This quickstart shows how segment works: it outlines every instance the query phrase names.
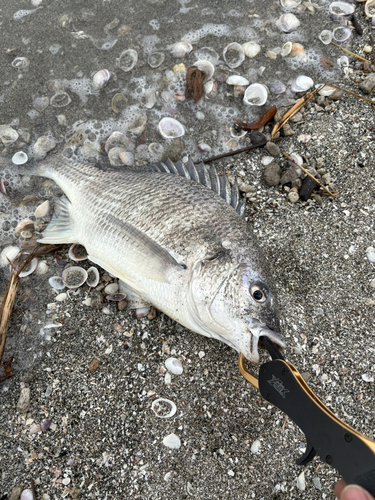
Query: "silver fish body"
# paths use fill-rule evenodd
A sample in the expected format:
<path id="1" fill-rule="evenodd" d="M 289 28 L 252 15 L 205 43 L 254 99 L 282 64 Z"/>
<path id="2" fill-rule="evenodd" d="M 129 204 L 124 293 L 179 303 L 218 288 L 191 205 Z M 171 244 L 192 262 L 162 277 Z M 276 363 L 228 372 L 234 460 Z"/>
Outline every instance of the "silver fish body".
<path id="1" fill-rule="evenodd" d="M 246 222 L 224 199 L 200 183 L 172 173 L 143 170 L 104 171 L 92 166 L 56 157 L 52 160 L 39 164 L 33 173 L 53 179 L 67 195 L 56 204 L 54 217 L 43 233 L 42 243 L 79 243 L 85 247 L 91 260 L 121 280 L 123 289 L 137 306 L 151 304 L 181 324 L 195 332 L 221 340 L 242 353 L 249 361 L 258 362 L 258 338 L 261 331 L 281 346 L 278 310 L 266 264 L 254 235 Z M 263 330 L 259 328 L 259 322 L 268 326 Z"/>

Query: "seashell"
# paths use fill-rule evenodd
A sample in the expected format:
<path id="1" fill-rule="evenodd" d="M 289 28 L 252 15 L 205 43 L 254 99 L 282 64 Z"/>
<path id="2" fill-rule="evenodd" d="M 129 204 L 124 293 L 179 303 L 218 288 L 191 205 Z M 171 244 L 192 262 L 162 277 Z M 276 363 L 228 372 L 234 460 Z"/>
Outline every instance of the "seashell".
<path id="1" fill-rule="evenodd" d="M 219 60 L 220 56 L 219 55 L 213 48 L 209 47 L 203 47 L 198 49 L 194 52 L 194 56 L 195 56 L 197 60 L 203 60 L 211 62 L 214 66 L 216 65 Z"/>
<path id="2" fill-rule="evenodd" d="M 331 43 L 333 35 L 331 30 L 324 30 L 320 33 L 319 38 L 323 44 L 328 45 Z"/>
<path id="3" fill-rule="evenodd" d="M 71 100 L 70 96 L 65 92 L 64 91 L 60 91 L 55 94 L 55 95 L 51 97 L 50 102 L 51 106 L 59 108 L 64 107 L 70 104 Z"/>
<path id="4" fill-rule="evenodd" d="M 69 249 L 68 254 L 69 258 L 74 261 L 82 261 L 87 259 L 88 257 L 87 251 L 86 251 L 85 247 L 79 244 L 73 244 Z"/>
<path id="5" fill-rule="evenodd" d="M 301 4 L 301 0 L 280 0 L 282 7 L 290 9 L 295 8 Z"/>
<path id="6" fill-rule="evenodd" d="M 296 153 L 292 153 L 290 156 L 290 157 L 294 162 L 295 163 L 299 165 L 303 165 L 303 161 L 302 157 L 298 154 Z"/>
<path id="7" fill-rule="evenodd" d="M 181 137 L 185 134 L 185 129 L 183 125 L 178 121 L 173 118 L 168 117 L 164 117 L 159 123 L 158 128 L 161 135 L 166 139 L 172 139 L 176 138 Z"/>
<path id="8" fill-rule="evenodd" d="M 354 5 L 344 2 L 338 1 L 336 1 L 331 3 L 329 7 L 330 18 L 336 21 L 340 21 L 351 18 L 355 10 L 355 9 Z"/>
<path id="9" fill-rule="evenodd" d="M 242 47 L 246 56 L 249 58 L 252 58 L 259 54 L 259 53 L 261 49 L 260 45 L 258 43 L 251 41 L 242 44 Z"/>
<path id="10" fill-rule="evenodd" d="M 121 147 L 125 149 L 126 150 L 130 150 L 134 149 L 134 143 L 124 134 L 120 132 L 116 131 L 114 131 L 108 138 L 105 143 L 105 151 L 108 153 L 112 148 L 117 147 Z"/>
<path id="11" fill-rule="evenodd" d="M 98 285 L 99 281 L 99 273 L 97 268 L 95 267 L 90 267 L 87 271 L 87 277 L 86 282 L 89 287 L 95 287 Z"/>
<path id="12" fill-rule="evenodd" d="M 114 166 L 118 167 L 119 166 L 123 166 L 124 164 L 120 156 L 121 153 L 126 153 L 126 150 L 122 147 L 114 147 L 109 150 L 108 154 L 109 160 L 111 165 Z"/>
<path id="13" fill-rule="evenodd" d="M 291 51 L 289 55 L 289 57 L 294 57 L 301 56 L 305 51 L 303 45 L 299 43 L 292 43 L 292 46 Z"/>
<path id="14" fill-rule="evenodd" d="M 167 435 L 163 440 L 163 444 L 167 447 L 171 449 L 178 449 L 181 447 L 181 443 L 180 438 L 176 435 L 172 433 L 172 434 Z"/>
<path id="15" fill-rule="evenodd" d="M 284 44 L 281 49 L 281 51 L 280 53 L 282 57 L 284 57 L 288 56 L 291 52 L 293 44 L 293 43 L 289 41 L 285 43 Z"/>
<path id="16" fill-rule="evenodd" d="M 215 69 L 212 63 L 208 61 L 202 60 L 198 60 L 200 61 L 196 61 L 193 65 L 194 66 L 201 71 L 205 72 L 205 77 L 204 82 L 205 82 L 211 79 L 214 73 Z"/>
<path id="17" fill-rule="evenodd" d="M 88 162 L 95 163 L 99 158 L 101 149 L 101 145 L 99 141 L 95 141 L 85 140 L 83 145 L 81 146 L 80 151 L 81 153 L 85 158 Z"/>
<path id="18" fill-rule="evenodd" d="M 273 94 L 279 95 L 280 94 L 286 91 L 286 87 L 282 82 L 277 80 L 268 85 L 269 91 Z"/>
<path id="19" fill-rule="evenodd" d="M 20 232 L 24 230 L 34 229 L 34 223 L 32 220 L 28 219 L 23 219 L 25 220 L 20 221 L 17 226 L 16 228 L 16 232 Z"/>
<path id="20" fill-rule="evenodd" d="M 165 54 L 162 52 L 152 52 L 148 57 L 148 64 L 149 64 L 151 68 L 156 68 L 160 66 L 164 61 L 165 58 Z"/>
<path id="21" fill-rule="evenodd" d="M 375 249 L 372 247 L 368 247 L 366 250 L 367 259 L 372 263 L 375 263 Z"/>
<path id="22" fill-rule="evenodd" d="M 245 53 L 243 47 L 239 43 L 233 42 L 226 46 L 223 51 L 223 57 L 227 65 L 231 68 L 235 68 L 241 65 L 245 58 Z"/>
<path id="23" fill-rule="evenodd" d="M 336 89 L 332 87 L 326 86 L 324 86 L 319 92 L 318 90 L 319 95 L 326 96 L 332 95 L 335 91 Z M 316 88 L 325 84 L 318 84 L 314 86 Z"/>
<path id="24" fill-rule="evenodd" d="M 249 85 L 249 81 L 245 78 L 241 76 L 237 75 L 230 75 L 226 81 L 226 83 L 229 85 L 236 85 L 245 86 Z"/>
<path id="25" fill-rule="evenodd" d="M 0 128 L 0 138 L 4 145 L 8 145 L 14 143 L 19 138 L 19 134 L 12 127 L 5 125 L 1 125 Z"/>
<path id="26" fill-rule="evenodd" d="M 48 107 L 49 103 L 49 98 L 45 96 L 43 97 L 39 97 L 35 98 L 33 102 L 33 106 L 35 110 L 41 113 L 42 112 Z"/>
<path id="27" fill-rule="evenodd" d="M 243 100 L 246 105 L 253 106 L 263 106 L 266 102 L 268 97 L 268 93 L 267 88 L 263 85 L 258 83 L 254 83 L 247 88 L 245 92 Z"/>
<path id="28" fill-rule="evenodd" d="M 277 26 L 284 32 L 288 33 L 294 31 L 300 26 L 300 22 L 297 17 L 293 14 L 289 13 L 281 15 L 281 16 L 276 23 Z"/>
<path id="29" fill-rule="evenodd" d="M 65 284 L 63 282 L 61 277 L 57 276 L 52 276 L 54 277 L 49 278 L 49 283 L 51 287 L 57 290 L 62 290 L 65 288 Z"/>
<path id="30" fill-rule="evenodd" d="M 175 375 L 181 375 L 183 372 L 183 367 L 181 362 L 178 358 L 170 357 L 172 358 L 168 358 L 165 362 L 165 365 L 168 371 Z"/>
<path id="31" fill-rule="evenodd" d="M 148 150 L 152 156 L 156 159 L 161 159 L 162 155 L 164 151 L 164 147 L 162 144 L 153 142 L 155 143 L 151 143 L 148 147 Z"/>
<path id="32" fill-rule="evenodd" d="M 190 53 L 192 49 L 192 45 L 190 43 L 186 42 L 178 42 L 176 43 L 170 47 L 171 51 L 171 54 L 175 57 L 180 58 L 178 57 L 183 57 L 188 53 Z"/>
<path id="33" fill-rule="evenodd" d="M 56 144 L 56 142 L 54 139 L 47 136 L 40 136 L 35 143 L 33 148 L 35 153 L 38 157 L 43 157 L 50 151 L 55 148 Z"/>
<path id="34" fill-rule="evenodd" d="M 149 312 L 151 308 L 149 307 L 141 307 L 136 309 L 136 317 L 138 318 L 142 318 L 148 315 Z"/>
<path id="35" fill-rule="evenodd" d="M 375 14 L 374 16 L 373 14 L 371 23 L 373 28 L 375 27 Z"/>
<path id="36" fill-rule="evenodd" d="M 304 75 L 299 75 L 293 82 L 291 88 L 293 92 L 304 92 L 311 88 L 314 84 L 313 80 L 309 77 Z"/>
<path id="37" fill-rule="evenodd" d="M 112 101 L 112 108 L 115 113 L 120 113 L 125 107 L 127 103 L 127 99 L 124 95 L 120 93 L 117 93 L 113 96 Z"/>
<path id="38" fill-rule="evenodd" d="M 140 136 L 144 131 L 146 127 L 147 120 L 147 116 L 146 115 L 142 115 L 138 117 L 128 126 L 127 131 L 132 133 L 132 134 L 136 136 Z"/>
<path id="39" fill-rule="evenodd" d="M 245 129 L 239 129 L 236 127 L 231 125 L 230 130 L 231 137 L 236 138 L 238 139 L 243 137 L 246 136 L 246 135 L 248 131 Z"/>
<path id="40" fill-rule="evenodd" d="M 106 296 L 106 298 L 108 301 L 112 301 L 119 302 L 126 299 L 127 295 L 123 293 L 113 293 L 115 294 L 110 294 Z"/>
<path id="41" fill-rule="evenodd" d="M 28 160 L 28 156 L 25 152 L 21 151 L 18 151 L 13 155 L 12 160 L 13 164 L 17 165 L 21 165 L 26 163 Z"/>
<path id="42" fill-rule="evenodd" d="M 207 152 L 211 151 L 212 148 L 207 144 L 205 143 L 200 143 L 198 146 L 201 151 Z"/>
<path id="43" fill-rule="evenodd" d="M 119 155 L 120 159 L 125 166 L 133 166 L 134 164 L 134 154 L 131 152 L 126 151 L 122 151 Z"/>
<path id="44" fill-rule="evenodd" d="M 347 56 L 341 56 L 341 57 L 337 59 L 337 63 L 340 68 L 347 68 L 349 65 L 349 60 Z"/>
<path id="45" fill-rule="evenodd" d="M 30 263 L 27 264 L 19 274 L 19 277 L 25 277 L 29 275 L 35 271 L 38 265 L 38 260 L 37 258 L 33 258 Z"/>
<path id="46" fill-rule="evenodd" d="M 339 26 L 333 30 L 333 34 L 332 35 L 335 40 L 339 42 L 343 42 L 347 40 L 351 37 L 352 33 L 351 29 L 347 27 L 343 26 Z"/>
<path id="47" fill-rule="evenodd" d="M 217 83 L 212 80 L 208 80 L 208 81 L 204 83 L 203 88 L 204 86 L 204 91 L 205 95 L 209 95 L 213 96 L 216 95 L 217 91 Z"/>
<path id="48" fill-rule="evenodd" d="M 42 428 L 40 424 L 35 424 L 35 423 L 31 425 L 29 432 L 30 434 L 34 434 L 42 432 Z"/>
<path id="49" fill-rule="evenodd" d="M 93 77 L 92 83 L 95 90 L 100 90 L 106 85 L 110 78 L 110 73 L 107 69 L 103 69 L 103 70 L 98 71 Z"/>
<path id="50" fill-rule="evenodd" d="M 372 18 L 372 21 L 374 21 L 375 12 L 375 0 L 367 0 L 365 6 L 365 13 L 368 18 Z M 374 22 L 372 23 L 374 26 Z"/>
<path id="51" fill-rule="evenodd" d="M 33 500 L 34 498 L 33 492 L 29 489 L 26 489 L 22 491 L 20 498 L 20 500 Z"/>
<path id="52" fill-rule="evenodd" d="M 104 289 L 105 293 L 110 294 L 114 294 L 118 291 L 119 287 L 118 283 L 109 283 Z"/>
<path id="53" fill-rule="evenodd" d="M 0 267 L 3 268 L 8 266 L 9 262 L 13 262 L 17 257 L 19 254 L 20 250 L 18 247 L 14 246 L 6 246 L 2 251 L 0 255 Z"/>
<path id="54" fill-rule="evenodd" d="M 21 70 L 25 69 L 30 65 L 30 61 L 25 57 L 17 57 L 12 61 L 11 66 L 14 68 Z"/>
<path id="55" fill-rule="evenodd" d="M 58 23 L 60 27 L 67 29 L 69 26 L 72 20 L 71 16 L 67 14 L 63 14 L 59 19 Z"/>
<path id="56" fill-rule="evenodd" d="M 40 275 L 44 275 L 48 271 L 49 267 L 45 261 L 39 261 L 37 267 L 35 271 L 35 274 Z"/>
<path id="57" fill-rule="evenodd" d="M 151 91 L 143 96 L 141 100 L 142 105 L 149 109 L 153 108 L 156 102 L 156 93 L 153 91 Z"/>
<path id="58" fill-rule="evenodd" d="M 86 270 L 80 267 L 76 266 L 72 266 L 64 269 L 62 273 L 62 280 L 65 285 L 69 288 L 77 288 L 81 286 L 85 282 L 87 278 L 87 274 Z"/>
<path id="59" fill-rule="evenodd" d="M 131 49 L 127 49 L 121 53 L 118 59 L 116 59 L 116 63 L 119 68 L 124 72 L 128 72 L 132 70 L 136 64 L 138 60 L 138 54 L 135 50 Z"/>
<path id="60" fill-rule="evenodd" d="M 266 51 L 266 55 L 269 59 L 273 60 L 276 59 L 278 54 L 277 51 L 273 50 L 268 50 Z"/>
<path id="61" fill-rule="evenodd" d="M 152 410 L 158 418 L 169 418 L 175 415 L 177 408 L 175 404 L 175 403 L 170 400 L 163 398 L 158 398 L 152 402 L 151 408 Z M 163 411 L 161 407 L 160 403 L 165 403 L 171 407 L 171 409 L 167 414 L 163 415 L 162 412 Z"/>
<path id="62" fill-rule="evenodd" d="M 48 200 L 45 201 L 37 207 L 34 213 L 35 217 L 39 218 L 44 217 L 49 213 L 50 208 L 50 204 Z"/>

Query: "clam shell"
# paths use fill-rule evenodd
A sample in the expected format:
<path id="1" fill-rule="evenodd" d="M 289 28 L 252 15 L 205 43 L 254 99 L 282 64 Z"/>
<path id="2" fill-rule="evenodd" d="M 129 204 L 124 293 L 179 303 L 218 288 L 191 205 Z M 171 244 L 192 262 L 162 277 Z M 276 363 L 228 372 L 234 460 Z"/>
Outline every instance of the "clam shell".
<path id="1" fill-rule="evenodd" d="M 175 415 L 177 408 L 175 404 L 175 403 L 170 400 L 163 398 L 158 398 L 152 402 L 151 408 L 155 415 L 159 418 L 169 418 Z M 168 413 L 163 415 L 162 412 L 163 410 L 159 408 L 160 403 L 165 403 L 171 407 L 171 409 Z"/>
<path id="2" fill-rule="evenodd" d="M 214 66 L 216 65 L 219 60 L 220 56 L 219 55 L 213 48 L 209 47 L 203 47 L 198 49 L 194 52 L 194 56 L 195 56 L 197 60 L 203 60 L 211 62 Z"/>
<path id="3" fill-rule="evenodd" d="M 121 152 L 122 153 L 126 153 L 126 150 L 122 147 L 114 147 L 109 150 L 108 154 L 109 160 L 111 165 L 117 167 L 125 165 L 120 157 Z"/>
<path id="4" fill-rule="evenodd" d="M 141 104 L 148 109 L 152 109 L 156 102 L 156 95 L 155 91 L 151 91 L 144 95 L 141 100 Z"/>
<path id="5" fill-rule="evenodd" d="M 49 279 L 49 283 L 51 287 L 57 290 L 62 290 L 65 288 L 65 284 L 63 282 L 61 277 L 59 276 L 54 276 L 50 278 Z"/>
<path id="6" fill-rule="evenodd" d="M 95 287 L 98 285 L 99 281 L 99 272 L 97 268 L 95 267 L 90 267 L 87 271 L 87 277 L 86 282 L 89 287 Z"/>
<path id="7" fill-rule="evenodd" d="M 105 143 L 105 151 L 108 153 L 112 148 L 117 147 L 121 147 L 125 150 L 133 150 L 135 146 L 133 142 L 124 134 L 120 132 L 116 131 L 114 131 L 108 138 Z"/>
<path id="8" fill-rule="evenodd" d="M 70 96 L 65 92 L 64 91 L 60 91 L 55 94 L 55 95 L 51 97 L 50 102 L 51 106 L 59 108 L 64 107 L 70 104 L 71 100 Z"/>
<path id="9" fill-rule="evenodd" d="M 365 13 L 368 18 L 372 18 L 372 21 L 374 21 L 375 11 L 375 0 L 367 0 L 365 6 Z M 372 24 L 374 27 L 374 22 Z"/>
<path id="10" fill-rule="evenodd" d="M 106 299 L 109 301 L 119 302 L 125 299 L 126 299 L 127 295 L 122 293 L 113 293 L 115 294 L 110 294 L 106 296 Z"/>
<path id="11" fill-rule="evenodd" d="M 281 49 L 281 51 L 280 53 L 282 57 L 284 57 L 288 56 L 291 52 L 293 44 L 293 43 L 289 41 L 285 43 L 284 44 Z"/>
<path id="12" fill-rule="evenodd" d="M 107 69 L 103 69 L 103 70 L 98 71 L 93 77 L 92 83 L 95 90 L 99 90 L 103 88 L 106 85 L 110 78 L 110 73 Z"/>
<path id="13" fill-rule="evenodd" d="M 146 127 L 147 121 L 147 115 L 141 115 L 135 119 L 133 123 L 131 123 L 127 129 L 127 131 L 132 133 L 135 136 L 140 136 L 144 131 Z"/>
<path id="14" fill-rule="evenodd" d="M 116 61 L 117 66 L 122 70 L 122 71 L 127 72 L 131 71 L 137 63 L 138 59 L 138 54 L 135 50 L 131 49 L 127 49 L 121 53 L 119 57 Z"/>
<path id="15" fill-rule="evenodd" d="M 158 128 L 161 135 L 166 139 L 172 139 L 176 138 L 181 137 L 185 134 L 185 128 L 180 122 L 173 118 L 168 117 L 164 117 L 159 123 Z"/>
<path id="16" fill-rule="evenodd" d="M 117 93 L 113 96 L 112 101 L 112 108 L 115 113 L 119 113 L 125 108 L 127 103 L 127 99 L 124 95 L 120 93 Z"/>
<path id="17" fill-rule="evenodd" d="M 253 106 L 263 106 L 266 102 L 268 97 L 268 93 L 267 88 L 263 85 L 258 83 L 254 83 L 247 88 L 245 92 L 243 100 L 246 105 Z"/>
<path id="18" fill-rule="evenodd" d="M 130 167 L 134 165 L 134 160 L 135 160 L 133 152 L 123 151 L 119 154 L 120 159 L 125 166 L 130 166 Z"/>
<path id="19" fill-rule="evenodd" d="M 295 8 L 301 4 L 301 0 L 280 0 L 282 7 L 289 9 Z"/>
<path id="20" fill-rule="evenodd" d="M 5 125 L 1 125 L 0 128 L 0 138 L 4 145 L 8 145 L 14 143 L 19 138 L 19 134 L 12 127 Z"/>
<path id="21" fill-rule="evenodd" d="M 329 7 L 329 11 L 330 15 L 333 20 L 340 21 L 344 19 L 350 19 L 354 13 L 355 9 L 354 5 L 345 2 L 337 1 L 336 1 L 331 3 Z"/>
<path id="22" fill-rule="evenodd" d="M 87 278 L 87 274 L 86 270 L 80 267 L 76 266 L 72 266 L 64 269 L 62 273 L 62 280 L 65 285 L 69 288 L 77 288 L 81 286 L 85 282 Z"/>
<path id="23" fill-rule="evenodd" d="M 35 274 L 40 275 L 44 275 L 48 271 L 49 267 L 45 261 L 39 261 L 37 267 L 35 271 Z"/>
<path id="24" fill-rule="evenodd" d="M 313 80 L 309 77 L 304 75 L 299 75 L 293 82 L 291 88 L 293 92 L 304 92 L 311 88 L 314 84 Z"/>
<path id="25" fill-rule="evenodd" d="M 226 81 L 226 83 L 229 85 L 236 85 L 245 86 L 249 85 L 249 81 L 245 78 L 239 75 L 230 75 Z"/>
<path id="26" fill-rule="evenodd" d="M 8 266 L 10 262 L 8 261 L 13 262 L 18 255 L 20 251 L 19 247 L 13 246 L 6 246 L 2 251 L 0 255 L 0 267 L 3 268 Z"/>
<path id="27" fill-rule="evenodd" d="M 175 375 L 181 375 L 183 372 L 183 367 L 181 362 L 178 358 L 170 357 L 165 361 L 165 365 L 168 371 Z"/>
<path id="28" fill-rule="evenodd" d="M 208 152 L 211 151 L 212 147 L 205 143 L 200 143 L 198 146 L 200 150 L 204 152 Z"/>
<path id="29" fill-rule="evenodd" d="M 272 94 L 276 94 L 277 95 L 282 93 L 286 91 L 286 87 L 283 83 L 283 82 L 277 80 L 273 82 L 268 85 L 269 90 Z"/>
<path id="30" fill-rule="evenodd" d="M 277 26 L 284 32 L 288 33 L 296 30 L 300 26 L 300 22 L 294 14 L 288 13 L 282 15 L 276 23 Z"/>
<path id="31" fill-rule="evenodd" d="M 12 160 L 13 164 L 17 165 L 21 165 L 26 163 L 28 160 L 28 156 L 25 152 L 21 151 L 18 151 L 13 155 Z"/>
<path id="32" fill-rule="evenodd" d="M 160 66 L 164 61 L 165 58 L 165 54 L 162 52 L 152 52 L 148 57 L 148 64 L 149 64 L 151 68 L 156 68 Z"/>
<path id="33" fill-rule="evenodd" d="M 39 97 L 35 98 L 33 102 L 33 106 L 35 110 L 41 113 L 42 112 L 48 107 L 49 103 L 49 98 L 44 96 L 45 97 Z"/>
<path id="34" fill-rule="evenodd" d="M 12 61 L 11 66 L 14 68 L 21 70 L 25 69 L 30 65 L 30 61 L 25 57 L 17 57 Z"/>
<path id="35" fill-rule="evenodd" d="M 45 201 L 37 207 L 34 213 L 34 216 L 37 218 L 45 217 L 49 212 L 50 208 L 50 204 L 48 200 Z"/>
<path id="36" fill-rule="evenodd" d="M 331 43 L 333 35 L 331 30 L 324 30 L 320 33 L 319 38 L 323 44 L 328 45 Z"/>
<path id="37" fill-rule="evenodd" d="M 164 147 L 162 144 L 153 142 L 155 143 L 151 143 L 148 147 L 148 150 L 153 157 L 154 158 L 158 160 L 160 160 L 164 151 Z"/>
<path id="38" fill-rule="evenodd" d="M 352 33 L 351 29 L 347 27 L 343 26 L 339 26 L 333 30 L 333 34 L 332 35 L 335 40 L 339 42 L 343 42 L 347 40 L 351 37 Z"/>
<path id="39" fill-rule="evenodd" d="M 190 43 L 186 42 L 178 42 L 176 43 L 170 47 L 171 51 L 171 53 L 173 56 L 178 58 L 183 57 L 192 50 L 192 46 Z"/>
<path id="40" fill-rule="evenodd" d="M 235 68 L 241 65 L 245 59 L 245 53 L 243 48 L 238 42 L 233 42 L 226 46 L 223 51 L 223 57 L 227 65 L 231 68 Z"/>
<path id="41" fill-rule="evenodd" d="M 110 294 L 114 294 L 118 291 L 119 287 L 118 283 L 109 283 L 104 289 L 105 293 Z"/>
<path id="42" fill-rule="evenodd" d="M 215 69 L 212 63 L 208 61 L 204 60 L 198 60 L 192 65 L 194 66 L 201 71 L 205 72 L 205 77 L 204 82 L 205 82 L 211 79 L 214 73 Z"/>
<path id="43" fill-rule="evenodd" d="M 259 53 L 261 49 L 260 45 L 258 43 L 251 41 L 242 44 L 242 47 L 246 56 L 249 58 L 252 58 L 259 54 Z"/>
<path id="44" fill-rule="evenodd" d="M 326 86 L 324 86 L 319 92 L 318 90 L 319 95 L 326 96 L 332 95 L 334 93 L 336 89 L 332 87 Z M 315 85 L 315 89 L 316 88 L 322 85 L 323 84 L 319 84 Z"/>
<path id="45" fill-rule="evenodd" d="M 37 258 L 33 258 L 30 263 L 26 265 L 23 269 L 19 274 L 19 277 L 25 277 L 29 275 L 35 271 L 38 265 L 38 260 Z"/>
<path id="46" fill-rule="evenodd" d="M 167 435 L 163 440 L 163 445 L 171 449 L 178 449 L 181 447 L 181 443 L 180 439 L 177 435 L 172 433 L 172 434 Z"/>
<path id="47" fill-rule="evenodd" d="M 85 247 L 79 244 L 73 244 L 69 249 L 68 254 L 69 258 L 74 261 L 82 261 L 87 259 L 88 257 L 87 251 L 86 251 Z"/>

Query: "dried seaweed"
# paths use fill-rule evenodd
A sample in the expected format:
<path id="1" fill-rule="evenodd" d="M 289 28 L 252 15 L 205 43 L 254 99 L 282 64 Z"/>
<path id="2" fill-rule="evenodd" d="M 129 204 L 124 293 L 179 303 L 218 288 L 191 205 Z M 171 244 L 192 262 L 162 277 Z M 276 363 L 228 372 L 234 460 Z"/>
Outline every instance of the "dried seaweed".
<path id="1" fill-rule="evenodd" d="M 204 89 L 203 84 L 205 77 L 205 72 L 201 71 L 194 66 L 192 66 L 187 69 L 186 78 L 186 86 L 185 95 L 186 99 L 193 99 L 195 104 L 200 100 L 203 95 Z"/>
<path id="2" fill-rule="evenodd" d="M 246 130 L 254 130 L 260 128 L 264 126 L 273 118 L 276 113 L 277 109 L 275 105 L 273 105 L 270 109 L 256 120 L 248 124 L 243 122 L 237 121 L 236 122 L 237 125 Z"/>

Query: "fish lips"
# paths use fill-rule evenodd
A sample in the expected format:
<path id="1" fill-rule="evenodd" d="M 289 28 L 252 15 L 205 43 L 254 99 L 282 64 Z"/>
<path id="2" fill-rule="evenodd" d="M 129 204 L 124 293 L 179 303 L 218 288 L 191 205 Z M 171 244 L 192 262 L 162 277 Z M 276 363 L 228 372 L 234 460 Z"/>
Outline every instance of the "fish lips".
<path id="1" fill-rule="evenodd" d="M 259 363 L 259 355 L 258 348 L 261 341 L 259 339 L 263 336 L 267 337 L 279 347 L 284 349 L 285 344 L 281 338 L 280 334 L 270 328 L 264 323 L 255 318 L 246 317 L 248 324 L 249 330 L 251 334 L 251 340 L 249 341 L 253 344 L 249 346 L 251 354 L 250 355 L 249 360 L 255 363 Z"/>

